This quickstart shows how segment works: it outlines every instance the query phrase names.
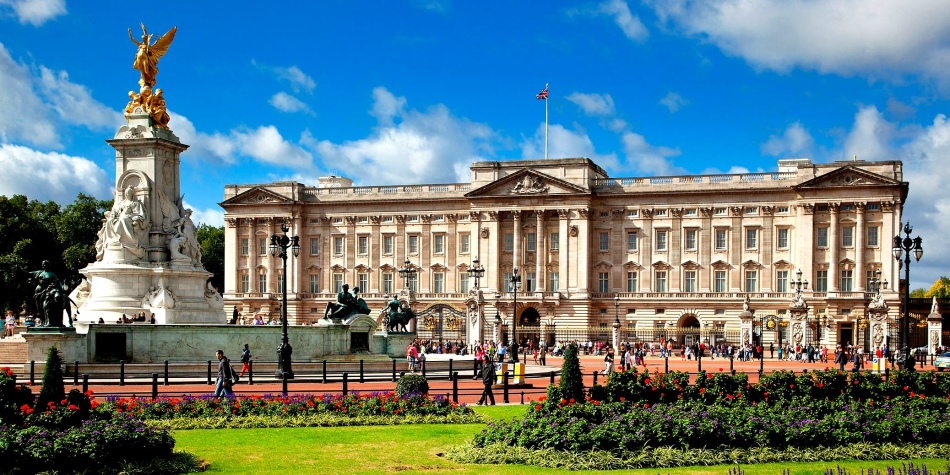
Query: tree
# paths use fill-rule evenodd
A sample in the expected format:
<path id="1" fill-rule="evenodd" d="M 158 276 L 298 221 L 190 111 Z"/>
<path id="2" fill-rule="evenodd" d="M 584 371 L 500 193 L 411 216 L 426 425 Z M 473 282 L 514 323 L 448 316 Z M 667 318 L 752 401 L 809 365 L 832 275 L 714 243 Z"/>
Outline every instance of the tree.
<path id="1" fill-rule="evenodd" d="M 112 200 L 98 200 L 91 196 L 80 193 L 75 201 L 65 207 L 55 220 L 56 239 L 63 248 L 62 259 L 65 266 L 72 275 L 90 263 L 95 261 L 95 245 L 98 239 L 98 232 L 102 227 L 103 214 L 112 207 Z"/>
<path id="2" fill-rule="evenodd" d="M 943 276 L 941 276 L 930 288 L 925 294 L 924 296 L 928 298 L 934 298 L 932 297 L 943 298 L 950 297 L 950 278 Z"/>
<path id="3" fill-rule="evenodd" d="M 35 409 L 44 410 L 50 402 L 58 406 L 65 397 L 65 392 L 63 380 L 63 370 L 62 368 L 63 360 L 58 350 L 55 346 L 49 347 L 42 383 L 42 387 L 37 399 Z"/>
<path id="4" fill-rule="evenodd" d="M 223 226 L 217 227 L 205 224 L 201 224 L 196 230 L 196 237 L 200 244 L 202 256 L 202 263 L 207 271 L 214 273 L 211 280 L 213 286 L 223 292 L 224 268 L 224 253 L 225 243 Z"/>
<path id="5" fill-rule="evenodd" d="M 583 379 L 579 362 L 577 345 L 572 343 L 567 345 L 564 355 L 562 366 L 560 383 L 558 391 L 560 398 L 570 401 L 572 399 L 577 402 L 581 402 L 585 400 L 585 393 Z M 557 400 L 552 402 L 556 404 Z"/>

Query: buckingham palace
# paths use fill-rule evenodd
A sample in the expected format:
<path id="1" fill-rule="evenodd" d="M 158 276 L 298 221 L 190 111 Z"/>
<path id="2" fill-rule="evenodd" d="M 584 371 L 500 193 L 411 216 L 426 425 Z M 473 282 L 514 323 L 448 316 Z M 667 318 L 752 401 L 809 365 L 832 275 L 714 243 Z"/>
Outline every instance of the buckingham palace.
<path id="1" fill-rule="evenodd" d="M 334 301 L 343 284 L 358 287 L 377 321 L 383 321 L 382 309 L 395 297 L 412 308 L 417 317 L 411 328 L 421 337 L 470 342 L 510 337 L 513 326 L 520 341 L 608 340 L 617 327 L 623 341 L 744 342 L 879 346 L 894 338 L 900 305 L 898 264 L 891 255 L 892 238 L 900 232 L 902 207 L 908 192 L 900 161 L 846 161 L 818 164 L 806 159 L 780 159 L 774 172 L 756 173 L 614 178 L 589 158 L 474 162 L 468 183 L 353 186 L 350 177 L 324 176 L 315 186 L 290 181 L 225 187 L 225 303 L 228 312 L 278 318 L 286 284 L 288 322 L 304 326 L 323 318 L 327 302 Z M 270 236 L 281 233 L 282 224 L 300 241 L 300 255 L 288 258 L 286 277 L 281 260 L 269 253 Z"/>

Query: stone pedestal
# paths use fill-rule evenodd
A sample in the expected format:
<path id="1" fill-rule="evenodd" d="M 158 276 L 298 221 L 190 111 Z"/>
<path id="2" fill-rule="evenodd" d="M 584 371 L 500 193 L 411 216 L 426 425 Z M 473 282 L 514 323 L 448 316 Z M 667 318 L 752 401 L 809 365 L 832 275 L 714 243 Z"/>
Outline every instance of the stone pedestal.
<path id="1" fill-rule="evenodd" d="M 870 328 L 871 347 L 870 349 L 872 353 L 878 348 L 880 348 L 884 346 L 887 334 L 887 318 L 888 312 L 887 308 L 877 309 L 869 308 L 868 313 Z"/>
<path id="2" fill-rule="evenodd" d="M 806 321 L 808 313 L 807 307 L 805 308 L 789 308 L 789 341 L 793 348 L 798 345 L 805 346 L 805 339 Z"/>
<path id="3" fill-rule="evenodd" d="M 754 314 L 751 310 L 745 310 L 739 315 L 740 319 L 740 346 L 751 345 L 753 344 L 752 337 Z"/>
<path id="4" fill-rule="evenodd" d="M 936 347 L 943 347 L 941 336 L 943 323 L 943 316 L 934 308 L 927 318 L 928 334 L 928 353 L 932 355 L 936 354 Z"/>
<path id="5" fill-rule="evenodd" d="M 27 342 L 28 361 L 46 362 L 49 347 L 55 346 L 58 350 L 65 363 L 76 361 L 84 362 L 89 361 L 89 355 L 86 335 L 78 334 L 74 331 L 65 331 L 69 329 L 57 332 L 53 331 L 35 331 L 31 330 L 21 335 Z"/>

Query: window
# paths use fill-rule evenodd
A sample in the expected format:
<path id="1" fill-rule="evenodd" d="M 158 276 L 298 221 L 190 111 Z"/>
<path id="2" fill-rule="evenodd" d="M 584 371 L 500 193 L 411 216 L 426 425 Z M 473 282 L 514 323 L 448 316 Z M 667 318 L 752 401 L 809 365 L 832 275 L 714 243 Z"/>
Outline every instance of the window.
<path id="1" fill-rule="evenodd" d="M 436 254 L 443 254 L 445 250 L 444 248 L 445 234 L 437 234 L 433 236 L 433 252 Z"/>
<path id="2" fill-rule="evenodd" d="M 746 207 L 745 209 L 745 213 L 748 214 L 758 214 L 758 207 Z"/>
<path id="3" fill-rule="evenodd" d="M 655 210 L 655 216 L 659 217 L 663 217 L 667 216 L 668 213 L 666 209 L 657 209 L 659 210 Z"/>
<path id="4" fill-rule="evenodd" d="M 757 288 L 757 271 L 753 270 L 745 270 L 745 292 L 756 292 Z"/>
<path id="5" fill-rule="evenodd" d="M 338 293 L 342 291 L 343 279 L 343 275 L 338 273 L 333 275 L 334 287 L 333 293 Z"/>
<path id="6" fill-rule="evenodd" d="M 870 211 L 879 211 L 880 209 L 880 204 L 868 204 L 867 206 L 867 210 Z"/>
<path id="7" fill-rule="evenodd" d="M 247 256 L 249 253 L 249 239 L 244 237 L 241 241 L 241 255 Z"/>
<path id="8" fill-rule="evenodd" d="M 867 228 L 867 246 L 872 247 L 877 247 L 879 244 L 879 228 L 876 226 L 871 226 Z"/>
<path id="9" fill-rule="evenodd" d="M 433 273 L 433 291 L 436 293 L 444 293 L 444 273 Z"/>
<path id="10" fill-rule="evenodd" d="M 504 234 L 504 252 L 513 252 L 514 245 L 514 241 L 513 236 L 512 234 L 508 233 Z"/>
<path id="11" fill-rule="evenodd" d="M 419 241 L 418 239 L 418 235 L 409 235 L 408 238 L 408 253 L 413 254 L 418 253 L 418 245 Z"/>
<path id="12" fill-rule="evenodd" d="M 394 288 L 393 283 L 394 275 L 391 273 L 386 273 L 382 275 L 383 285 L 383 292 L 387 294 L 392 294 Z"/>
<path id="13" fill-rule="evenodd" d="M 460 253 L 464 254 L 468 254 L 470 251 L 470 234 L 464 233 L 466 234 L 460 234 L 459 239 L 460 237 L 459 243 Z"/>
<path id="14" fill-rule="evenodd" d="M 600 213 L 599 211 L 599 216 L 602 217 L 609 217 L 609 211 L 601 211 Z"/>
<path id="15" fill-rule="evenodd" d="M 854 227 L 842 227 L 842 247 L 853 247 L 854 243 Z"/>
<path id="16" fill-rule="evenodd" d="M 685 250 L 691 250 L 695 251 L 697 247 L 697 230 L 693 229 L 687 229 L 685 236 Z"/>
<path id="17" fill-rule="evenodd" d="M 853 292 L 853 270 L 841 270 L 841 276 L 839 290 L 843 292 Z"/>
<path id="18" fill-rule="evenodd" d="M 715 208 L 714 213 L 714 214 L 718 216 L 722 216 L 727 214 L 727 208 L 723 207 L 719 208 Z"/>
<path id="19" fill-rule="evenodd" d="M 716 250 L 727 250 L 727 240 L 726 229 L 715 229 L 715 246 Z"/>
<path id="20" fill-rule="evenodd" d="M 319 274 L 310 274 L 309 279 L 309 289 L 311 294 L 315 294 L 320 293 L 319 284 Z"/>
<path id="21" fill-rule="evenodd" d="M 550 250 L 553 251 L 558 251 L 559 249 L 559 233 L 552 233 L 550 236 Z"/>
<path id="22" fill-rule="evenodd" d="M 559 272 L 549 272 L 549 291 L 559 291 Z"/>
<path id="23" fill-rule="evenodd" d="M 418 292 L 418 274 L 410 276 L 409 281 L 409 289 L 414 292 Z"/>
<path id="24" fill-rule="evenodd" d="M 783 249 L 787 249 L 789 246 L 789 228 L 779 228 L 777 234 L 777 244 L 778 248 Z"/>
<path id="25" fill-rule="evenodd" d="M 259 274 L 258 277 L 258 291 L 259 293 L 263 293 L 267 292 L 267 278 L 266 274 Z"/>
<path id="26" fill-rule="evenodd" d="M 627 272 L 626 277 L 626 292 L 638 292 L 638 272 Z"/>
<path id="27" fill-rule="evenodd" d="M 871 269 L 866 271 L 865 282 L 865 287 L 868 291 L 872 290 L 870 288 L 870 282 L 874 279 L 875 275 L 875 269 Z"/>
<path id="28" fill-rule="evenodd" d="M 667 271 L 655 271 L 655 292 L 667 292 Z"/>
<path id="29" fill-rule="evenodd" d="M 751 228 L 746 228 L 746 249 L 757 249 L 757 229 Z"/>
<path id="30" fill-rule="evenodd" d="M 820 270 L 816 272 L 816 276 L 814 285 L 813 290 L 817 292 L 827 292 L 828 270 Z"/>
<path id="31" fill-rule="evenodd" d="M 627 248 L 628 252 L 633 252 L 637 251 L 637 231 L 628 231 L 627 234 Z"/>
<path id="32" fill-rule="evenodd" d="M 508 293 L 513 291 L 511 280 L 512 275 L 510 270 L 503 273 L 503 285 Z"/>
<path id="33" fill-rule="evenodd" d="M 368 254 L 368 248 L 369 236 L 358 236 L 358 252 L 360 255 L 364 255 Z"/>
<path id="34" fill-rule="evenodd" d="M 816 243 L 816 247 L 823 248 L 828 248 L 828 227 L 818 227 L 817 230 Z"/>
<path id="35" fill-rule="evenodd" d="M 319 238 L 310 238 L 310 253 L 311 255 L 315 255 L 319 254 Z"/>
<path id="36" fill-rule="evenodd" d="M 685 216 L 697 216 L 697 210 L 694 208 L 690 209 L 686 209 L 684 213 Z"/>
<path id="37" fill-rule="evenodd" d="M 334 251 L 334 255 L 341 256 L 344 250 L 344 237 L 334 237 L 333 239 Z"/>
<path id="38" fill-rule="evenodd" d="M 829 211 L 829 206 L 827 205 L 820 205 L 816 206 L 816 211 L 821 212 L 825 212 Z"/>
<path id="39" fill-rule="evenodd" d="M 714 291 L 718 293 L 722 293 L 726 292 L 727 287 L 726 282 L 726 270 L 716 270 L 714 273 Z"/>
<path id="40" fill-rule="evenodd" d="M 776 274 L 776 292 L 788 292 L 788 286 L 789 270 L 779 270 Z"/>
<path id="41" fill-rule="evenodd" d="M 527 239 L 526 248 L 527 252 L 536 252 L 536 233 L 527 233 Z"/>
<path id="42" fill-rule="evenodd" d="M 357 285 L 359 288 L 361 293 L 367 292 L 369 288 L 368 281 L 368 273 L 359 273 L 357 279 Z"/>
<path id="43" fill-rule="evenodd" d="M 244 293 L 249 293 L 249 276 L 246 272 L 241 275 L 241 292 Z"/>
<path id="44" fill-rule="evenodd" d="M 601 232 L 599 235 L 599 251 L 609 251 L 609 233 L 605 232 Z"/>
<path id="45" fill-rule="evenodd" d="M 781 206 L 777 207 L 775 212 L 778 214 L 788 214 L 790 210 L 791 209 L 787 206 Z"/>
<path id="46" fill-rule="evenodd" d="M 417 222 L 419 221 L 419 217 L 417 216 L 409 216 L 408 218 L 408 222 Z"/>
<path id="47" fill-rule="evenodd" d="M 684 281 L 683 292 L 696 292 L 696 271 L 684 271 Z"/>
<path id="48" fill-rule="evenodd" d="M 855 210 L 855 206 L 853 205 L 842 205 L 840 209 L 842 211 L 853 211 Z"/>
<path id="49" fill-rule="evenodd" d="M 394 237 L 391 235 L 387 235 L 383 237 L 383 245 L 384 243 L 383 250 L 384 254 L 389 255 L 393 254 Z"/>
<path id="50" fill-rule="evenodd" d="M 656 251 L 667 251 L 667 231 L 656 231 Z"/>
<path id="51" fill-rule="evenodd" d="M 469 276 L 467 272 L 463 272 L 459 274 L 459 291 L 464 293 L 470 291 L 470 280 Z"/>
<path id="52" fill-rule="evenodd" d="M 639 216 L 639 211 L 637 210 L 630 210 L 627 212 L 627 216 L 630 217 L 634 217 L 634 218 Z"/>
<path id="53" fill-rule="evenodd" d="M 267 239 L 265 238 L 259 238 L 259 255 L 263 255 L 262 256 L 267 254 Z"/>
<path id="54" fill-rule="evenodd" d="M 529 272 L 525 274 L 524 288 L 525 291 L 532 292 L 536 290 L 536 272 Z"/>
<path id="55" fill-rule="evenodd" d="M 284 292 L 285 284 L 285 277 L 282 273 L 278 273 L 277 278 L 278 276 L 278 287 L 277 291 L 281 293 Z"/>
<path id="56" fill-rule="evenodd" d="M 598 275 L 598 292 L 604 293 L 609 292 L 609 274 L 606 272 L 599 272 Z"/>

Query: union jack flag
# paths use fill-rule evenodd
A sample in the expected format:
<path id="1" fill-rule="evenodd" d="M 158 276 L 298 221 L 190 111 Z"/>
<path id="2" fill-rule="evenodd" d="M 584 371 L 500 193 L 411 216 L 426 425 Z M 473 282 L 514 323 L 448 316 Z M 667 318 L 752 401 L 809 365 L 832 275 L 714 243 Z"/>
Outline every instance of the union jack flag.
<path id="1" fill-rule="evenodd" d="M 536 99 L 541 100 L 547 100 L 548 98 L 548 86 L 547 83 L 545 87 L 542 91 L 536 95 Z"/>

